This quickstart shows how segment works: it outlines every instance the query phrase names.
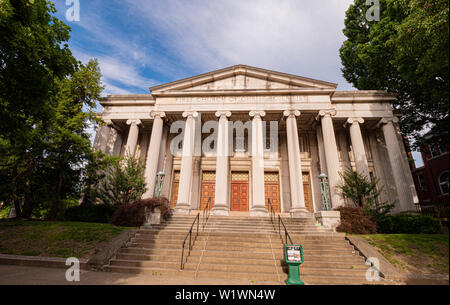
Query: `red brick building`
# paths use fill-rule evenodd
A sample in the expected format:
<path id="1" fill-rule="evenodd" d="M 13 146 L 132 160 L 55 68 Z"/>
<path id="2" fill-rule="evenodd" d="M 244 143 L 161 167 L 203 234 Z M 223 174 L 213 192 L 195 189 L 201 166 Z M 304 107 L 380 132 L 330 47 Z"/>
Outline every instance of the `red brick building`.
<path id="1" fill-rule="evenodd" d="M 430 210 L 439 210 L 440 217 L 448 218 L 449 196 L 449 149 L 448 145 L 433 144 L 425 146 L 421 149 L 421 153 L 424 164 L 422 167 L 412 169 L 413 177 L 422 210 L 426 209 Z"/>

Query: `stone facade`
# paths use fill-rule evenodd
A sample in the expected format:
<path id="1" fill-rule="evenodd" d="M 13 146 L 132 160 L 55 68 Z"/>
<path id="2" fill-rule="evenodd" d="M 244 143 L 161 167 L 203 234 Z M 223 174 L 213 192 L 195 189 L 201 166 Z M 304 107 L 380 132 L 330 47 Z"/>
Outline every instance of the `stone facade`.
<path id="1" fill-rule="evenodd" d="M 267 198 L 271 199 L 272 205 L 277 212 L 289 214 L 294 217 L 321 215 L 322 203 L 318 176 L 322 173 L 328 174 L 333 208 L 346 204 L 336 189 L 340 182 L 340 171 L 351 168 L 365 175 L 378 177 L 384 187 L 381 200 L 396 203 L 395 212 L 414 210 L 417 196 L 398 127 L 398 120 L 394 115 L 391 103 L 396 97 L 383 91 L 336 91 L 337 84 L 241 65 L 232 67 L 150 88 L 151 94 L 137 95 L 111 95 L 100 101 L 104 108 L 101 117 L 107 123 L 99 127 L 94 146 L 111 155 L 133 154 L 146 162 L 145 175 L 149 190 L 145 196 L 153 196 L 157 171 L 166 173 L 162 194 L 171 200 L 176 213 L 187 214 L 194 210 L 201 210 L 209 199 L 213 204 L 212 212 L 217 215 L 229 215 L 232 211 L 257 216 L 268 215 Z"/>

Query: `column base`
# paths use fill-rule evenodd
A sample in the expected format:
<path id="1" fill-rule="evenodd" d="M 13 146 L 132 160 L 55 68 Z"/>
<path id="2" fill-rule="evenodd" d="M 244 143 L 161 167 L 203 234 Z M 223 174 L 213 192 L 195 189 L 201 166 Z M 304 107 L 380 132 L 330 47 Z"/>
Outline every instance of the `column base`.
<path id="1" fill-rule="evenodd" d="M 183 204 L 177 204 L 177 205 L 174 209 L 173 213 L 176 214 L 189 215 L 191 209 L 189 205 Z"/>
<path id="2" fill-rule="evenodd" d="M 255 217 L 269 217 L 269 213 L 267 209 L 265 207 L 262 207 L 258 208 L 254 208 L 251 210 L 250 211 L 250 216 Z"/>
<path id="3" fill-rule="evenodd" d="M 316 219 L 324 228 L 332 230 L 335 232 L 337 227 L 340 225 L 341 221 L 341 216 L 339 211 L 335 211 L 329 210 L 331 211 L 320 211 L 314 214 L 314 215 Z"/>
<path id="4" fill-rule="evenodd" d="M 314 215 L 305 208 L 301 208 L 299 209 L 291 209 L 290 212 L 291 218 L 312 218 L 313 216 Z"/>
<path id="5" fill-rule="evenodd" d="M 220 206 L 214 205 L 214 206 L 211 210 L 211 215 L 218 216 L 229 216 L 229 210 L 227 206 Z"/>

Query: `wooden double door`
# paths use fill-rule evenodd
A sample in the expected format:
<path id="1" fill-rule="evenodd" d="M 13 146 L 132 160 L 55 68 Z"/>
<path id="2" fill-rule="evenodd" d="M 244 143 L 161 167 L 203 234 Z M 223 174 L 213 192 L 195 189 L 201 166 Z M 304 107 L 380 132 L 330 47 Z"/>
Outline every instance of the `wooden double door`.
<path id="1" fill-rule="evenodd" d="M 200 206 L 200 210 L 204 210 L 205 209 L 207 205 L 209 200 L 211 200 L 210 210 L 214 205 L 215 199 L 215 193 L 216 173 L 213 171 L 203 171 L 202 176 L 201 191 Z"/>
<path id="2" fill-rule="evenodd" d="M 171 200 L 172 209 L 173 207 L 174 209 L 177 203 L 179 187 L 180 171 L 174 171 L 174 175 L 172 181 Z"/>
<path id="3" fill-rule="evenodd" d="M 231 183 L 230 206 L 230 211 L 240 211 L 245 212 L 249 210 L 249 172 L 231 172 Z"/>
<path id="4" fill-rule="evenodd" d="M 268 202 L 270 198 L 270 201 L 272 206 L 274 210 L 274 212 L 280 212 L 280 191 L 279 176 L 278 172 L 266 172 L 264 175 L 264 186 L 266 206 L 269 212 L 269 209 Z"/>

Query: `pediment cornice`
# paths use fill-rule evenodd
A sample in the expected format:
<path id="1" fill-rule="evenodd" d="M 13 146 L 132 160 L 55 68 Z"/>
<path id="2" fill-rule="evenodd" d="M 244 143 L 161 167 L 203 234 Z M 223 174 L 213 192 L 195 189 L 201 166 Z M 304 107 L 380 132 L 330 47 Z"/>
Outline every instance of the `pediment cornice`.
<path id="1" fill-rule="evenodd" d="M 241 75 L 265 81 L 286 85 L 293 89 L 303 88 L 314 89 L 322 89 L 335 90 L 338 84 L 313 79 L 285 73 L 269 70 L 243 65 L 237 65 L 230 67 L 210 72 L 164 84 L 152 87 L 149 88 L 153 95 L 159 94 L 161 92 L 186 90 L 209 83 L 211 83 Z"/>

